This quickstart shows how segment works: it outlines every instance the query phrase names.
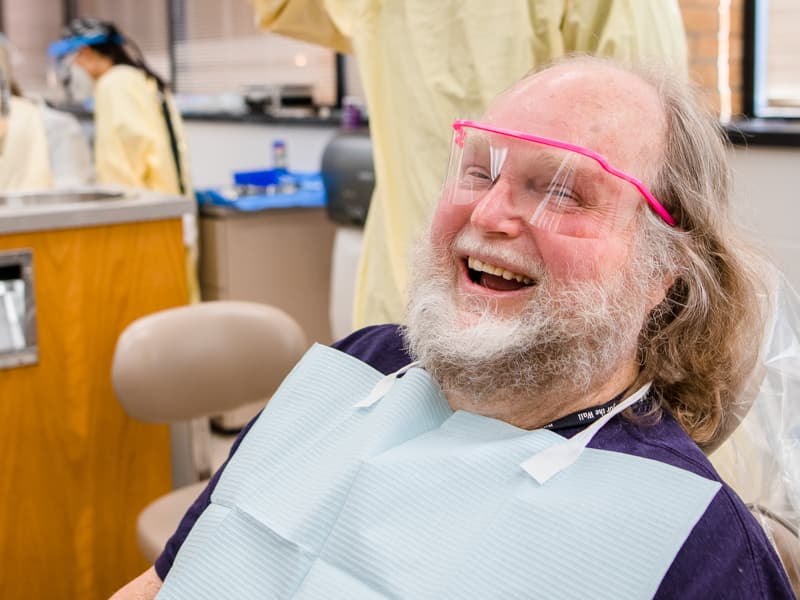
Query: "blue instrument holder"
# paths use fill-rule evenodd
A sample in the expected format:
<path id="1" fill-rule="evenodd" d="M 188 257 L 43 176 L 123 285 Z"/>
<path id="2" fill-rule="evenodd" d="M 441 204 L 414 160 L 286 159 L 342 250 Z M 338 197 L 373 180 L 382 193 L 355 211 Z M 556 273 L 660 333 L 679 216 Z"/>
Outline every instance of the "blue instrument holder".
<path id="1" fill-rule="evenodd" d="M 322 207 L 326 205 L 326 193 L 321 173 L 296 173 L 281 169 L 238 172 L 234 173 L 234 186 L 200 189 L 194 191 L 199 204 L 210 204 L 228 207 L 239 211 L 250 212 L 272 209 L 289 208 L 307 208 Z M 287 188 L 294 190 L 288 193 L 280 191 Z"/>

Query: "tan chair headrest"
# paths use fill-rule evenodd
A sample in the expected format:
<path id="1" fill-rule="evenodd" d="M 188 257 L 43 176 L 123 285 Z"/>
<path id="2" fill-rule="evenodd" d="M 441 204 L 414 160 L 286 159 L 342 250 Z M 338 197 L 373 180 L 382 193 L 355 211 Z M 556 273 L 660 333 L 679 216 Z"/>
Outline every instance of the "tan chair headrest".
<path id="1" fill-rule="evenodd" d="M 151 422 L 169 422 L 222 413 L 250 402 L 268 399 L 307 348 L 306 336 L 294 319 L 275 307 L 251 302 L 220 301 L 203 303 L 161 311 L 144 317 L 130 324 L 118 339 L 112 366 L 112 382 L 119 401 L 129 415 L 139 420 Z"/>

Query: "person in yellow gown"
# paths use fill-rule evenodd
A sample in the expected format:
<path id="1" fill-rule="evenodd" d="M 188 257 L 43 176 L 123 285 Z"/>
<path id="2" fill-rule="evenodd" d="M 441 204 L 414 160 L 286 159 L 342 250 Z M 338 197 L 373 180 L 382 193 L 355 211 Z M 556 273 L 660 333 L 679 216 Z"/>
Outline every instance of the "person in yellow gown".
<path id="1" fill-rule="evenodd" d="M 520 0 L 497 2 L 478 0 L 252 0 L 257 23 L 264 29 L 355 55 L 366 97 L 377 182 L 368 214 L 354 303 L 354 328 L 402 319 L 408 275 L 407 252 L 435 201 L 447 163 L 448 141 L 442 134 L 456 117 L 468 118 L 482 113 L 489 100 L 525 73 L 566 53 L 583 52 L 629 61 L 652 58 L 667 62 L 685 73 L 688 69 L 685 35 L 678 0 Z"/>
<path id="2" fill-rule="evenodd" d="M 121 33 L 113 23 L 87 18 L 79 18 L 71 21 L 62 32 L 62 39 L 50 45 L 49 52 L 52 57 L 61 59 L 68 55 L 73 57 L 72 69 L 81 71 L 94 81 L 95 169 L 97 182 L 136 187 L 171 194 L 192 195 L 183 125 L 165 82 L 148 67 L 135 43 Z M 187 265 L 190 296 L 194 301 L 200 298 L 196 272 L 197 258 L 197 229 L 194 215 L 188 215 L 184 220 L 184 240 L 187 250 Z"/>
<path id="3" fill-rule="evenodd" d="M 9 49 L 6 37 L 0 34 L 0 100 L 4 112 L 2 128 L 0 132 L 0 191 L 26 191 L 52 187 L 52 179 L 45 128 L 41 113 L 35 103 L 21 97 L 13 82 Z"/>
<path id="4" fill-rule="evenodd" d="M 9 120 L 10 139 L 7 152 L 0 146 L 0 190 L 6 192 L 21 192 L 54 188 L 73 188 L 91 184 L 94 179 L 94 172 L 88 140 L 75 116 L 66 112 L 54 109 L 41 99 L 26 98 L 15 79 L 12 67 L 12 45 L 4 35 L 0 32 L 0 72 L 10 92 L 8 102 L 14 115 Z"/>
<path id="5" fill-rule="evenodd" d="M 24 98 L 12 95 L 9 100 L 10 109 L 8 117 L 6 133 L 0 153 L 0 192 L 22 192 L 52 188 L 53 183 L 48 154 L 48 148 L 44 124 L 39 107 L 34 103 Z"/>

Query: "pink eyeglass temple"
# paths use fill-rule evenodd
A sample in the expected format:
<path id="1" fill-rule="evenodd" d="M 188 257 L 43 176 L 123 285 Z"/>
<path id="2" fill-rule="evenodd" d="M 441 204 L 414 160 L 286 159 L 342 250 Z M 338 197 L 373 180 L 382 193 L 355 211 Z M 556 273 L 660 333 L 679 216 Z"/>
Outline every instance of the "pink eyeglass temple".
<path id="1" fill-rule="evenodd" d="M 610 165 L 606 158 L 590 149 L 553 139 L 533 135 L 513 130 L 495 127 L 468 120 L 456 120 L 453 124 L 454 130 L 460 134 L 456 140 L 459 145 L 463 144 L 463 127 L 471 128 L 498 134 L 514 138 L 538 143 L 575 152 L 594 160 L 607 172 L 633 185 L 645 199 L 652 210 L 671 226 L 675 226 L 676 222 L 659 201 L 654 197 L 643 183 L 634 177 L 623 172 Z"/>

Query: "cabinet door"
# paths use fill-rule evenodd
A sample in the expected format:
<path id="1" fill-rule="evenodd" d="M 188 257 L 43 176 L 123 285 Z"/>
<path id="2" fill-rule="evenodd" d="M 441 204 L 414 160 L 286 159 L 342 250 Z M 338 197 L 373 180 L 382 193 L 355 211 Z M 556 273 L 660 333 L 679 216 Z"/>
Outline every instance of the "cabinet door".
<path id="1" fill-rule="evenodd" d="M 264 210 L 256 213 L 231 213 L 225 216 L 200 216 L 201 249 L 200 279 L 203 300 L 230 299 L 262 302 L 280 308 L 295 318 L 305 332 L 309 340 L 327 344 L 332 341 L 329 313 L 333 241 L 336 227 L 322 208 Z"/>
<path id="2" fill-rule="evenodd" d="M 40 359 L 36 365 L 0 371 L 0 598 L 64 598 L 103 599 L 148 566 L 139 554 L 135 534 L 136 515 L 146 504 L 171 488 L 169 437 L 167 426 L 138 423 L 124 413 L 111 390 L 110 369 L 116 340 L 125 326 L 142 315 L 187 303 L 187 291 L 180 219 L 0 236 L 0 249 L 32 248 Z"/>

